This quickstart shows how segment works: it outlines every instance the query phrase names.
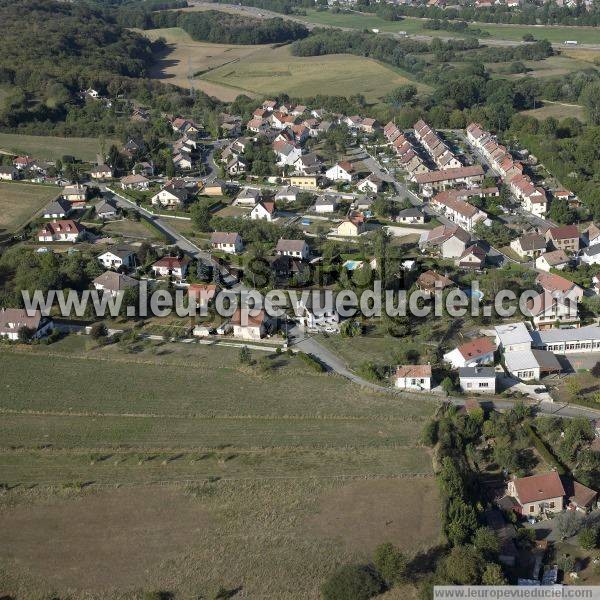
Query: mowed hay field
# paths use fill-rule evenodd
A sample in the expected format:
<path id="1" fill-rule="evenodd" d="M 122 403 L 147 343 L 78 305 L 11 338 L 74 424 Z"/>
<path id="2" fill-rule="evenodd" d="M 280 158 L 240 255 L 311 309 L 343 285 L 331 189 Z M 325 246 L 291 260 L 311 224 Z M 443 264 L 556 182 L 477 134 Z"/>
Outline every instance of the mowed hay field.
<path id="1" fill-rule="evenodd" d="M 258 97 L 283 93 L 298 97 L 312 96 L 320 93 L 348 95 L 362 93 L 371 101 L 377 100 L 396 87 L 410 81 L 402 73 L 371 59 L 349 55 L 338 55 L 315 57 L 296 57 L 291 55 L 289 46 L 280 47 L 214 44 L 194 41 L 186 32 L 179 28 L 147 30 L 142 33 L 151 39 L 165 38 L 169 46 L 164 55 L 159 57 L 152 74 L 154 78 L 183 87 L 193 87 L 224 101 L 231 101 L 241 94 Z"/>
<path id="2" fill-rule="evenodd" d="M 95 161 L 97 155 L 101 150 L 101 141 L 97 138 L 91 138 L 40 136 L 0 133 L 0 151 L 16 154 L 27 154 L 38 159 L 52 160 L 61 159 L 64 155 L 69 155 L 84 161 Z M 106 139 L 104 145 L 107 150 L 113 144 L 120 145 L 118 140 Z"/>
<path id="3" fill-rule="evenodd" d="M 58 196 L 60 192 L 59 187 L 13 182 L 0 182 L 0 235 L 13 231 L 24 225 L 42 208 L 50 201 Z"/>
<path id="4" fill-rule="evenodd" d="M 239 349 L 189 344 L 144 343 L 100 348 L 86 336 L 69 336 L 51 347 L 0 348 L 0 480 L 5 489 L 0 495 L 0 525 L 7 550 L 0 558 L 0 589 L 17 597 L 40 598 L 51 592 L 75 598 L 138 598 L 141 590 L 167 590 L 181 597 L 213 597 L 220 586 L 239 590 L 244 598 L 318 599 L 320 582 L 340 563 L 368 560 L 375 546 L 387 540 L 397 543 L 411 555 L 439 543 L 439 502 L 429 454 L 419 443 L 419 431 L 438 405 L 426 399 L 416 401 L 364 390 L 337 376 L 312 372 L 298 357 L 252 352 L 254 359 L 267 355 L 273 369 L 267 373 L 239 364 Z"/>
<path id="5" fill-rule="evenodd" d="M 283 92 L 295 97 L 306 97 L 318 94 L 347 95 L 361 93 L 370 101 L 378 100 L 396 87 L 411 82 L 408 78 L 391 68 L 371 59 L 346 54 L 311 57 L 300 57 L 292 56 L 289 46 L 284 46 L 274 49 L 262 49 L 238 61 L 208 72 L 202 76 L 204 80 L 235 88 L 241 93 L 251 92 L 262 95 L 274 95 Z"/>
<path id="6" fill-rule="evenodd" d="M 159 57 L 151 73 L 153 78 L 185 88 L 192 86 L 224 101 L 232 101 L 239 95 L 239 91 L 198 78 L 201 73 L 249 56 L 259 50 L 270 46 L 259 46 L 214 44 L 195 41 L 181 28 L 166 28 L 152 30 L 138 31 L 153 41 L 161 37 L 167 41 L 168 47 L 165 53 Z"/>

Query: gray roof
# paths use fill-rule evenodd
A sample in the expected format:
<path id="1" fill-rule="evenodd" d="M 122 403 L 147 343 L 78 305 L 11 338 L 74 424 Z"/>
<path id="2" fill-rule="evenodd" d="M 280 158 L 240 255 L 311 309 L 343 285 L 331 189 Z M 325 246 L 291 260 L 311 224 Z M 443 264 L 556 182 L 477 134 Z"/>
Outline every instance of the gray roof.
<path id="1" fill-rule="evenodd" d="M 522 370 L 539 368 L 542 370 L 550 370 L 561 371 L 560 364 L 554 355 L 550 352 L 539 350 L 524 350 L 505 353 L 504 358 L 507 369 L 511 372 Z"/>
<path id="2" fill-rule="evenodd" d="M 333 205 L 333 206 L 337 203 L 337 199 L 335 196 L 331 195 L 325 195 L 323 196 L 319 196 L 316 201 L 316 206 L 326 206 Z"/>
<path id="3" fill-rule="evenodd" d="M 125 245 L 115 246 L 107 248 L 104 252 L 102 252 L 100 256 L 105 253 L 109 252 L 116 256 L 120 258 L 125 258 L 130 255 L 135 253 L 134 249 L 130 247 Z"/>
<path id="4" fill-rule="evenodd" d="M 494 367 L 484 367 L 478 366 L 476 367 L 465 367 L 459 368 L 459 378 L 495 378 L 495 371 Z"/>
<path id="5" fill-rule="evenodd" d="M 70 210 L 70 204 L 65 200 L 61 199 L 57 199 L 46 206 L 43 212 L 45 214 L 60 214 L 61 212 L 66 215 Z"/>
<path id="6" fill-rule="evenodd" d="M 95 208 L 96 214 L 109 213 L 117 213 L 117 208 L 112 202 L 108 201 L 101 201 Z"/>
<path id="7" fill-rule="evenodd" d="M 531 342 L 531 333 L 524 322 L 519 322 L 515 323 L 499 325 L 495 327 L 496 334 L 503 346 L 525 343 Z"/>
<path id="8" fill-rule="evenodd" d="M 600 327 L 592 325 L 586 327 L 567 329 L 553 329 L 542 331 L 532 331 L 532 340 L 535 345 L 545 345 L 549 343 L 583 341 L 600 340 Z"/>
<path id="9" fill-rule="evenodd" d="M 139 281 L 126 275 L 112 271 L 107 271 L 93 280 L 95 284 L 102 285 L 104 289 L 114 291 L 125 290 L 125 289 L 139 285 Z"/>
<path id="10" fill-rule="evenodd" d="M 584 254 L 587 256 L 594 256 L 600 254 L 600 244 L 596 244 L 586 248 L 582 251 L 582 254 Z"/>
<path id="11" fill-rule="evenodd" d="M 407 217 L 423 217 L 423 214 L 418 208 L 415 207 L 411 208 L 407 208 L 402 210 L 398 213 L 398 217 L 400 218 Z"/>
<path id="12" fill-rule="evenodd" d="M 529 251 L 542 249 L 546 249 L 546 240 L 543 236 L 536 233 L 529 233 L 522 236 L 519 240 L 521 247 L 524 251 Z"/>

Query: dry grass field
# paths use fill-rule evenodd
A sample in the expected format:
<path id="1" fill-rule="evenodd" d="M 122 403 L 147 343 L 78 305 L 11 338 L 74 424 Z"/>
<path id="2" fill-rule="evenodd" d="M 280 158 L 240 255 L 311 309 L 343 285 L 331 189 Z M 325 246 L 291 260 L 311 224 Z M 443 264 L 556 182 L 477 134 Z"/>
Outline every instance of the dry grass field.
<path id="1" fill-rule="evenodd" d="M 569 117 L 573 117 L 578 119 L 583 122 L 587 121 L 584 107 L 576 105 L 554 102 L 545 102 L 543 106 L 540 108 L 524 111 L 521 114 L 534 117 L 541 120 L 550 117 L 554 117 L 560 120 Z"/>
<path id="2" fill-rule="evenodd" d="M 39 210 L 45 206 L 48 202 L 57 197 L 60 191 L 57 187 L 24 183 L 0 182 L 0 236 L 5 233 L 14 231 L 26 224 L 35 214 Z"/>
<path id="3" fill-rule="evenodd" d="M 433 478 L 350 480 L 296 478 L 264 481 L 223 481 L 186 486 L 89 489 L 61 489 L 13 492 L 11 505 L 5 505 L 0 513 L 0 523 L 8 551 L 3 553 L 0 580 L 2 589 L 19 597 L 42 599 L 50 589 L 56 594 L 68 590 L 68 598 L 142 598 L 142 591 L 173 591 L 178 598 L 214 598 L 219 588 L 238 591 L 240 598 L 303 600 L 320 598 L 319 585 L 337 565 L 351 561 L 369 561 L 374 547 L 384 539 L 396 543 L 412 556 L 438 542 L 437 495 Z M 407 502 L 420 505 L 415 513 Z"/>
<path id="4" fill-rule="evenodd" d="M 53 160 L 60 159 L 67 154 L 84 161 L 95 161 L 97 155 L 101 149 L 101 141 L 97 138 L 68 138 L 49 136 L 39 136 L 16 134 L 0 133 L 0 151 L 16 154 L 28 154 L 38 159 Z M 113 144 L 119 145 L 119 140 L 106 139 L 104 143 L 106 150 Z"/>
<path id="5" fill-rule="evenodd" d="M 299 97 L 311 96 L 318 93 L 347 95 L 362 93 L 371 101 L 377 100 L 396 87 L 409 81 L 403 74 L 376 61 L 352 55 L 337 55 L 317 57 L 293 57 L 289 47 L 254 46 L 213 44 L 193 41 L 186 32 L 178 28 L 143 31 L 150 39 L 165 38 L 170 48 L 157 62 L 153 75 L 157 79 L 183 87 L 194 87 L 225 101 L 231 101 L 241 93 L 254 97 L 284 93 Z"/>
<path id="6" fill-rule="evenodd" d="M 208 72 L 202 78 L 211 82 L 236 88 L 242 93 L 252 92 L 263 95 L 271 95 L 283 92 L 295 97 L 308 97 L 318 93 L 338 95 L 364 94 L 368 100 L 375 101 L 397 87 L 410 81 L 398 72 L 374 60 L 350 55 L 333 55 L 314 57 L 296 57 L 291 55 L 289 46 L 273 49 L 262 49 L 238 61 Z"/>
<path id="7" fill-rule="evenodd" d="M 239 349 L 185 344 L 147 343 L 101 347 L 85 336 L 70 336 L 50 346 L 0 347 L 0 368 L 3 374 L 0 404 L 0 526 L 11 550 L 0 556 L 0 589 L 17 597 L 46 598 L 49 593 L 74 598 L 142 598 L 142 591 L 164 590 L 183 598 L 213 597 L 221 585 L 248 598 L 300 600 L 318 598 L 321 581 L 340 563 L 368 560 L 375 546 L 387 540 L 398 544 L 412 555 L 438 542 L 439 532 L 437 493 L 429 454 L 418 442 L 419 430 L 437 405 L 433 402 L 408 400 L 364 390 L 334 375 L 315 373 L 296 357 L 272 354 L 269 373 L 238 364 Z"/>

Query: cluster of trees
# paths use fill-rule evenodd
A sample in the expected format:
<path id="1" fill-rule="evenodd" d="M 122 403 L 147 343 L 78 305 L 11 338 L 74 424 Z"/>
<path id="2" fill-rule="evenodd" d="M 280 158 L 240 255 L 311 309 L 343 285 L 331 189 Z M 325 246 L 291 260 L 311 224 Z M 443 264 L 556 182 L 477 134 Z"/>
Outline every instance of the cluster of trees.
<path id="1" fill-rule="evenodd" d="M 464 33 L 478 37 L 485 37 L 490 35 L 490 33 L 479 28 L 470 26 L 466 21 L 453 21 L 446 19 L 433 19 L 425 22 L 423 26 L 425 29 L 434 30 L 441 30 L 453 32 Z"/>
<path id="2" fill-rule="evenodd" d="M 308 29 L 303 25 L 296 22 L 279 18 L 262 19 L 211 10 L 207 11 L 186 13 L 177 11 L 167 11 L 152 13 L 152 28 L 181 27 L 194 39 L 215 43 L 242 44 L 256 44 L 281 43 L 304 38 L 308 35 Z"/>
<path id="3" fill-rule="evenodd" d="M 600 189 L 597 183 L 598 160 L 600 162 L 600 147 L 597 142 L 600 135 L 600 125 L 583 125 L 575 119 L 570 118 L 559 121 L 548 119 L 542 122 L 527 116 L 515 115 L 512 119 L 509 133 L 514 136 L 548 168 L 562 182 L 580 197 L 584 206 L 594 220 L 600 219 Z"/>

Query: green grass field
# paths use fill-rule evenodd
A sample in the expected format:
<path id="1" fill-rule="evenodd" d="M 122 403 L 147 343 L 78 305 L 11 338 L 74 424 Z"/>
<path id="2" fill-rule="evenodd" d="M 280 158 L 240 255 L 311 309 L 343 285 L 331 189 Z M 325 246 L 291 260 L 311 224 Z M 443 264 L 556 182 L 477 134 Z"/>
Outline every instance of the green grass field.
<path id="1" fill-rule="evenodd" d="M 24 225 L 42 208 L 51 200 L 57 197 L 60 192 L 59 187 L 13 182 L 0 182 L 0 235 L 17 230 Z"/>
<path id="2" fill-rule="evenodd" d="M 60 159 L 67 154 L 84 161 L 94 161 L 101 148 L 100 140 L 96 138 L 69 138 L 0 133 L 0 150 L 17 154 L 27 154 L 39 159 L 53 160 Z M 107 151 L 113 143 L 119 145 L 118 140 L 106 139 L 104 145 Z"/>
<path id="3" fill-rule="evenodd" d="M 387 21 L 375 15 L 358 13 L 348 14 L 337 14 L 327 11 L 308 11 L 305 20 L 311 23 L 357 29 L 378 29 L 383 32 L 395 32 L 404 31 L 409 34 L 420 34 L 438 37 L 464 37 L 454 32 L 424 29 L 425 20 L 407 17 L 400 21 Z M 472 22 L 470 26 L 486 31 L 490 34 L 490 38 L 514 41 L 521 41 L 525 34 L 530 33 L 537 39 L 546 39 L 554 43 L 562 43 L 567 40 L 575 40 L 582 44 L 599 44 L 600 34 L 598 28 L 590 27 L 573 27 L 493 24 Z"/>
<path id="4" fill-rule="evenodd" d="M 219 587 L 242 588 L 249 598 L 318 599 L 320 582 L 341 562 L 369 560 L 375 545 L 392 540 L 412 555 L 439 542 L 439 503 L 429 454 L 418 442 L 420 430 L 437 405 L 364 390 L 335 375 L 313 372 L 298 357 L 252 352 L 254 359 L 269 355 L 273 370 L 267 373 L 239 364 L 239 349 L 191 344 L 141 343 L 100 347 L 86 336 L 70 336 L 50 346 L 0 347 L 0 369 L 3 374 L 0 398 L 0 482 L 8 487 L 0 497 L 0 526 L 10 551 L 0 556 L 0 588 L 18 597 L 43 598 L 49 593 L 69 593 L 70 598 L 138 599 L 140 590 L 168 589 L 183 597 L 214 597 Z M 413 590 L 407 588 L 403 597 L 412 597 Z"/>
<path id="5" fill-rule="evenodd" d="M 275 49 L 262 49 L 240 60 L 212 70 L 201 76 L 202 80 L 235 89 L 239 93 L 249 92 L 261 95 L 274 95 L 283 92 L 295 97 L 308 97 L 319 93 L 348 95 L 362 93 L 371 101 L 377 100 L 395 88 L 408 82 L 408 78 L 400 72 L 371 59 L 349 55 L 334 55 L 314 57 L 296 57 L 291 55 L 289 47 L 285 46 Z"/>

